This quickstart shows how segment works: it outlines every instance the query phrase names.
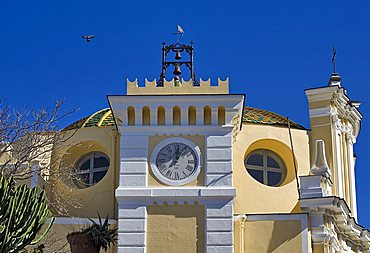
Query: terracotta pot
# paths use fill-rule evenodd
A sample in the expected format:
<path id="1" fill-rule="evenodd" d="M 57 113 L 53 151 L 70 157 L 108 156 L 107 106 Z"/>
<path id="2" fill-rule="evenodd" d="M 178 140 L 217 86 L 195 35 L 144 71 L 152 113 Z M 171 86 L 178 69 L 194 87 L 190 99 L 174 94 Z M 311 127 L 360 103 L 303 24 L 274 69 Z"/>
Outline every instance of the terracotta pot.
<path id="1" fill-rule="evenodd" d="M 70 245 L 71 253 L 98 253 L 100 252 L 100 248 L 96 247 L 93 242 L 92 237 L 83 233 L 72 233 L 74 234 L 70 234 L 66 237 Z"/>

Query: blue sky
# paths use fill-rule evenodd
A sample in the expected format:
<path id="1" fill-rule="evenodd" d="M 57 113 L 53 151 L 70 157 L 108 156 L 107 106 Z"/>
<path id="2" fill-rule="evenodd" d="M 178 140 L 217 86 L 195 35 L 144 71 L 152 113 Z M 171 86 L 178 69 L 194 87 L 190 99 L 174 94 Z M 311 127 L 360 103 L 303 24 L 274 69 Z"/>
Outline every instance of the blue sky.
<path id="1" fill-rule="evenodd" d="M 39 0 L 9 1 L 0 1 L 0 96 L 16 107 L 39 108 L 51 106 L 56 99 L 66 98 L 65 109 L 80 108 L 67 121 L 71 122 L 108 106 L 105 94 L 124 94 L 126 78 L 144 80 L 158 78 L 161 68 L 161 41 L 173 42 L 177 23 L 181 24 L 186 33 L 181 42 L 195 41 L 195 71 L 198 77 L 215 81 L 217 77 L 230 78 L 231 93 L 246 93 L 246 105 L 270 110 L 282 114 L 309 128 L 307 103 L 303 89 L 326 85 L 332 69 L 331 61 L 332 45 L 337 47 L 337 69 L 343 78 L 342 82 L 352 99 L 362 101 L 361 111 L 364 116 L 361 133 L 355 146 L 357 157 L 357 181 L 359 222 L 370 229 L 370 200 L 367 188 L 369 177 L 370 149 L 366 146 L 370 130 L 370 88 L 368 75 L 370 71 L 370 2 L 366 0 L 350 1 L 339 0 L 313 1 L 290 0 L 284 1 L 120 1 L 115 0 L 105 1 L 44 1 Z M 84 34 L 93 34 L 97 37 L 91 43 L 86 43 L 80 38 Z"/>

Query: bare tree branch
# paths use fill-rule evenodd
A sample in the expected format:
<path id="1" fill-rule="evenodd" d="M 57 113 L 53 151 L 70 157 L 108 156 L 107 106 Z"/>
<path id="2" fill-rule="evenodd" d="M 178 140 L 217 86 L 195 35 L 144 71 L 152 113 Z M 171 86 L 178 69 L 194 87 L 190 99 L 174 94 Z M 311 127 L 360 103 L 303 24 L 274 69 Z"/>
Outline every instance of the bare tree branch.
<path id="1" fill-rule="evenodd" d="M 52 187 L 56 180 L 62 178 L 71 180 L 71 175 L 73 171 L 73 165 L 62 165 L 60 154 L 62 150 L 67 150 L 72 145 L 71 140 L 77 130 L 63 130 L 60 126 L 61 120 L 75 112 L 77 110 L 72 110 L 62 111 L 64 100 L 56 101 L 53 107 L 39 110 L 16 110 L 7 104 L 5 100 L 0 100 L 0 172 L 6 177 L 12 176 L 15 181 L 28 180 L 36 176 L 43 179 L 44 185 L 50 189 L 48 193 L 50 206 L 54 211 L 56 215 L 67 216 L 71 216 L 69 212 L 70 207 L 77 208 L 82 208 L 78 201 Z M 34 164 L 38 164 L 35 168 Z"/>

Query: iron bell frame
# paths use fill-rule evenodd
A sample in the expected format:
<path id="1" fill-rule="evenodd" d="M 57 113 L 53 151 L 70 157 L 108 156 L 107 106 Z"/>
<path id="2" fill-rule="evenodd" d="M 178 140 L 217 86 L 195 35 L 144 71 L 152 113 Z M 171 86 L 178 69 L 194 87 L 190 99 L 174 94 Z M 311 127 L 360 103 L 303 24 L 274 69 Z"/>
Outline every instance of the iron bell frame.
<path id="1" fill-rule="evenodd" d="M 190 45 L 182 44 L 179 43 L 168 45 L 168 47 L 164 41 L 162 44 L 162 70 L 160 75 L 160 79 L 157 83 L 158 88 L 159 87 L 163 87 L 164 81 L 166 77 L 166 72 L 168 67 L 173 66 L 175 67 L 178 66 L 184 65 L 189 69 L 190 73 L 190 78 L 193 82 L 193 86 L 199 86 L 199 82 L 196 80 L 194 71 L 193 56 L 194 46 L 193 48 L 194 43 L 190 41 Z M 183 53 L 187 53 L 189 56 L 189 61 L 185 61 L 180 59 L 176 61 L 167 61 L 167 57 L 169 53 L 179 53 L 177 52 Z"/>

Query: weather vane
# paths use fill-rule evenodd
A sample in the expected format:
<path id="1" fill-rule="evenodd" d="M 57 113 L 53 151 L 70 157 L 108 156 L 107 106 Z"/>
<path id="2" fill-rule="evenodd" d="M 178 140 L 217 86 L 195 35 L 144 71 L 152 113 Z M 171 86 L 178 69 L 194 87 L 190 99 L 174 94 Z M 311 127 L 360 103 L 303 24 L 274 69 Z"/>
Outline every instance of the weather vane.
<path id="1" fill-rule="evenodd" d="M 177 43 L 179 43 L 180 39 L 181 38 L 179 37 L 184 35 L 184 31 L 180 25 L 178 23 L 177 28 L 177 32 L 172 34 L 177 36 Z"/>
<path id="2" fill-rule="evenodd" d="M 333 70 L 334 72 L 332 73 L 336 73 L 336 50 L 334 46 L 333 47 L 333 54 L 332 58 Z"/>

